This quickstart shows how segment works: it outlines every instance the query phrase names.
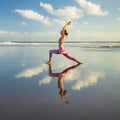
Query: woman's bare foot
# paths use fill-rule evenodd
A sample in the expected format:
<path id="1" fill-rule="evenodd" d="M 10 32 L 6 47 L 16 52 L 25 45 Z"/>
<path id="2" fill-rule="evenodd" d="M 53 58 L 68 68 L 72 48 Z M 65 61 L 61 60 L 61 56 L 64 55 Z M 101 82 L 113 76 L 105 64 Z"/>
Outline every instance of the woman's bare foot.
<path id="1" fill-rule="evenodd" d="M 75 61 L 79 64 L 81 64 L 83 63 L 78 60 Z"/>
<path id="2" fill-rule="evenodd" d="M 45 63 L 49 64 L 48 65 L 52 63 L 49 61 Z"/>

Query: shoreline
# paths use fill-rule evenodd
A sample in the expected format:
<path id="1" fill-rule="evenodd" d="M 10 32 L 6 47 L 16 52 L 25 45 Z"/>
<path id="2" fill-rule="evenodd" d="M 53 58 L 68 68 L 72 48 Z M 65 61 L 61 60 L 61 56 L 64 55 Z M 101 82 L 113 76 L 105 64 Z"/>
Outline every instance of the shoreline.
<path id="1" fill-rule="evenodd" d="M 73 47 L 88 48 L 120 48 L 120 41 L 66 41 L 65 44 L 65 46 Z M 58 41 L 7 41 L 9 42 L 0 41 L 0 47 L 3 46 L 39 46 L 44 45 L 42 46 L 46 45 L 45 46 L 47 45 L 52 46 L 54 45 L 55 47 L 58 43 Z"/>
<path id="2" fill-rule="evenodd" d="M 58 41 L 0 41 L 0 43 L 58 43 Z M 65 43 L 120 43 L 120 41 L 65 41 Z"/>

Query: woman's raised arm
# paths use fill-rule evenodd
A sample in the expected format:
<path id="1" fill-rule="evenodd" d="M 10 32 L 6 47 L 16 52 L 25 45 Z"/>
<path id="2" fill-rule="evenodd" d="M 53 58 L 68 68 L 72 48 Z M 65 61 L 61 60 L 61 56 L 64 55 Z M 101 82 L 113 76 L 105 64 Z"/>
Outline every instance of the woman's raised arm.
<path id="1" fill-rule="evenodd" d="M 66 29 L 71 23 L 71 21 L 69 21 L 69 23 L 68 21 L 64 27 L 63 27 L 61 32 L 62 36 L 64 36 L 64 32 Z"/>

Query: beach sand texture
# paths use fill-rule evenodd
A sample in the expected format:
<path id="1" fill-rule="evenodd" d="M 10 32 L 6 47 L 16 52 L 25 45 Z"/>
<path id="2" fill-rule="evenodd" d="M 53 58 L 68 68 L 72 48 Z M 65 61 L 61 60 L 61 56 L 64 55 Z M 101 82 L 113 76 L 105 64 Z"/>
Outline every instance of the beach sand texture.
<path id="1" fill-rule="evenodd" d="M 83 64 L 70 71 L 66 75 L 63 79 L 63 83 L 64 87 L 67 91 L 65 97 L 69 100 L 69 104 L 65 104 L 61 99 L 59 92 L 58 83 L 58 78 L 56 77 L 49 76 L 49 66 L 45 63 L 48 59 L 48 53 L 49 49 L 53 49 L 57 48 L 56 43 L 52 43 L 48 44 L 47 43 L 31 44 L 26 44 L 9 44 L 0 45 L 0 120 L 63 120 L 120 120 L 120 113 L 119 115 L 120 107 L 120 48 L 115 46 L 114 47 L 110 46 L 99 47 L 95 45 L 91 46 L 87 44 L 80 44 L 67 43 L 65 47 L 70 54 L 83 62 Z M 72 66 L 76 64 L 75 62 L 69 60 L 61 55 L 53 55 L 52 68 L 52 73 L 59 73 Z"/>

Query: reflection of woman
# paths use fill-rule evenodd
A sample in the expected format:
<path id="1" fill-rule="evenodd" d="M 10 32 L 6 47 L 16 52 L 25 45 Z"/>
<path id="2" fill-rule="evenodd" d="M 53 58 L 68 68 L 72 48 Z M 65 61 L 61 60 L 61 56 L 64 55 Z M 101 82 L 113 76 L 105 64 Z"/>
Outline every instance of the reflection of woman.
<path id="1" fill-rule="evenodd" d="M 61 38 L 60 36 L 58 47 L 59 45 L 59 49 L 50 50 L 49 53 L 49 61 L 46 63 L 50 64 L 52 60 L 52 55 L 53 53 L 58 54 L 62 54 L 69 59 L 77 62 L 77 63 L 81 63 L 81 62 L 68 54 L 66 50 L 65 50 L 63 46 L 65 37 L 66 36 L 67 38 L 68 34 L 66 29 L 71 23 L 72 22 L 68 22 L 63 28 L 60 33 L 61 34 Z"/>
<path id="2" fill-rule="evenodd" d="M 57 77 L 58 78 L 58 82 L 59 94 L 61 95 L 61 99 L 66 103 L 68 103 L 68 101 L 65 97 L 66 92 L 67 92 L 64 87 L 63 80 L 63 79 L 69 71 L 74 69 L 80 65 L 81 64 L 79 64 L 69 67 L 60 73 L 52 73 L 52 67 L 50 63 L 49 65 L 49 76 L 53 77 Z"/>

